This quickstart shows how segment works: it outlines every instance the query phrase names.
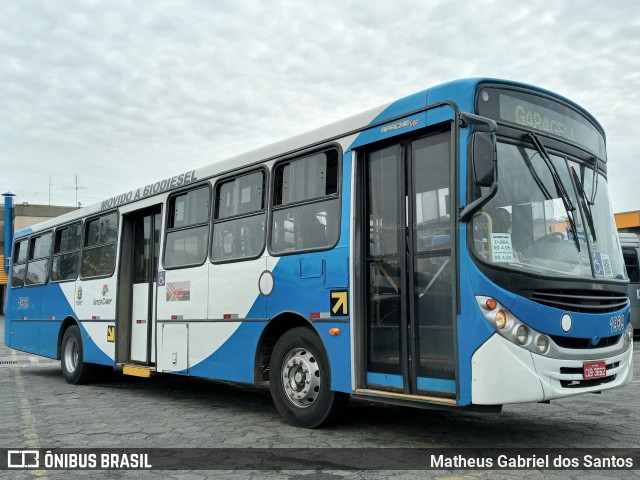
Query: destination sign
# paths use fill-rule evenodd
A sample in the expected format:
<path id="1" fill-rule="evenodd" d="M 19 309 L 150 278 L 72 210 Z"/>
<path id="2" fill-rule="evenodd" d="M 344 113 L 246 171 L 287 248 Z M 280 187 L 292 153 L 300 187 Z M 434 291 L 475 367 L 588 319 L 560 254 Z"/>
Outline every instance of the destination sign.
<path id="1" fill-rule="evenodd" d="M 593 124 L 578 112 L 563 104 L 541 96 L 529 94 L 525 92 L 487 88 L 481 91 L 478 101 L 478 110 L 480 114 L 503 122 L 513 124 L 548 134 L 571 142 L 580 145 L 603 159 L 606 159 L 604 137 Z"/>

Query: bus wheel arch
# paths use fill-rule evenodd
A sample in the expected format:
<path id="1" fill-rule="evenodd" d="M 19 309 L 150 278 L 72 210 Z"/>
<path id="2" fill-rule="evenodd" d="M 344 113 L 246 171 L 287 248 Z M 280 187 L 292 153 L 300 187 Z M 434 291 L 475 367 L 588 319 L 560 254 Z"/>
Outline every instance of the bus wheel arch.
<path id="1" fill-rule="evenodd" d="M 68 328 L 74 325 L 78 327 L 78 323 L 76 319 L 72 317 L 67 317 L 62 323 L 58 334 L 57 349 L 57 354 L 56 359 L 61 361 L 62 347 L 62 341 L 65 333 Z"/>
<path id="2" fill-rule="evenodd" d="M 254 379 L 255 383 L 269 381 L 269 367 L 274 347 L 278 340 L 288 331 L 294 328 L 301 327 L 305 327 L 310 329 L 317 334 L 316 329 L 310 321 L 298 314 L 291 312 L 283 312 L 272 318 L 267 324 L 262 333 L 256 349 L 254 375 Z"/>
<path id="3" fill-rule="evenodd" d="M 64 379 L 69 383 L 74 385 L 107 380 L 111 375 L 114 367 L 89 363 L 84 362 L 84 349 L 82 332 L 78 323 L 74 318 L 66 318 L 59 332 L 58 357 L 61 362 L 61 368 Z"/>

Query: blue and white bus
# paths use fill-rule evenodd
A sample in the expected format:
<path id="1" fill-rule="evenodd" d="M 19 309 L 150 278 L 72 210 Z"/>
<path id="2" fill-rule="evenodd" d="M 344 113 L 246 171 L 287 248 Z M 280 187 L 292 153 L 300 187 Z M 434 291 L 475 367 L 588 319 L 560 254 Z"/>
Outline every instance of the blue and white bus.
<path id="1" fill-rule="evenodd" d="M 125 374 L 148 376 L 153 372 L 269 385 L 277 409 L 294 426 L 317 427 L 335 418 L 350 396 L 419 407 L 497 411 L 506 403 L 541 402 L 623 386 L 632 380 L 633 331 L 629 321 L 628 281 L 608 194 L 605 137 L 601 124 L 574 102 L 538 87 L 493 79 L 468 79 L 442 84 L 311 132 L 195 170 L 190 169 L 79 210 L 14 233 L 5 344 L 12 348 L 60 360 L 65 379 L 74 384 L 103 377 L 121 365 Z"/>

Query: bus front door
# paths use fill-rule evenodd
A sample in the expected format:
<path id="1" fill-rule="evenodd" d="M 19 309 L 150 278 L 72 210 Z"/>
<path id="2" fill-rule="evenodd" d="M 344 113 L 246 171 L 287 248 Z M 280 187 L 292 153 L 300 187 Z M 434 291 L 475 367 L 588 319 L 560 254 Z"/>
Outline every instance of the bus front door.
<path id="1" fill-rule="evenodd" d="M 451 399 L 457 395 L 454 317 L 455 267 L 452 258 L 451 177 L 452 141 L 450 129 L 369 152 L 363 156 L 364 166 L 361 178 L 365 186 L 363 199 L 365 215 L 361 227 L 365 260 L 363 290 L 365 326 L 363 383 L 366 389 Z"/>
<path id="2" fill-rule="evenodd" d="M 156 281 L 158 266 L 161 219 L 161 210 L 159 205 L 134 214 L 132 218 L 133 264 L 131 292 L 130 341 L 130 361 L 145 364 L 155 364 L 155 325 Z"/>

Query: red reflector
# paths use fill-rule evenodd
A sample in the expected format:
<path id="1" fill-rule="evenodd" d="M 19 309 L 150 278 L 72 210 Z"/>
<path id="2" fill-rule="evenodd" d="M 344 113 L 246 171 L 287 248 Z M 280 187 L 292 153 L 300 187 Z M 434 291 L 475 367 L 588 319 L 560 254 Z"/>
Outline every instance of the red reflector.
<path id="1" fill-rule="evenodd" d="M 230 314 L 223 314 L 223 319 L 231 319 L 232 317 L 232 315 Z"/>
<path id="2" fill-rule="evenodd" d="M 142 324 L 143 321 L 141 320 L 136 320 L 137 325 L 138 324 Z"/>
<path id="3" fill-rule="evenodd" d="M 178 315 L 171 315 L 171 320 L 176 320 L 178 319 Z"/>
<path id="4" fill-rule="evenodd" d="M 310 318 L 315 319 L 321 318 L 320 317 L 320 312 L 311 312 L 310 314 Z"/>
<path id="5" fill-rule="evenodd" d="M 96 320 L 97 318 L 97 316 L 92 316 L 92 320 Z"/>

